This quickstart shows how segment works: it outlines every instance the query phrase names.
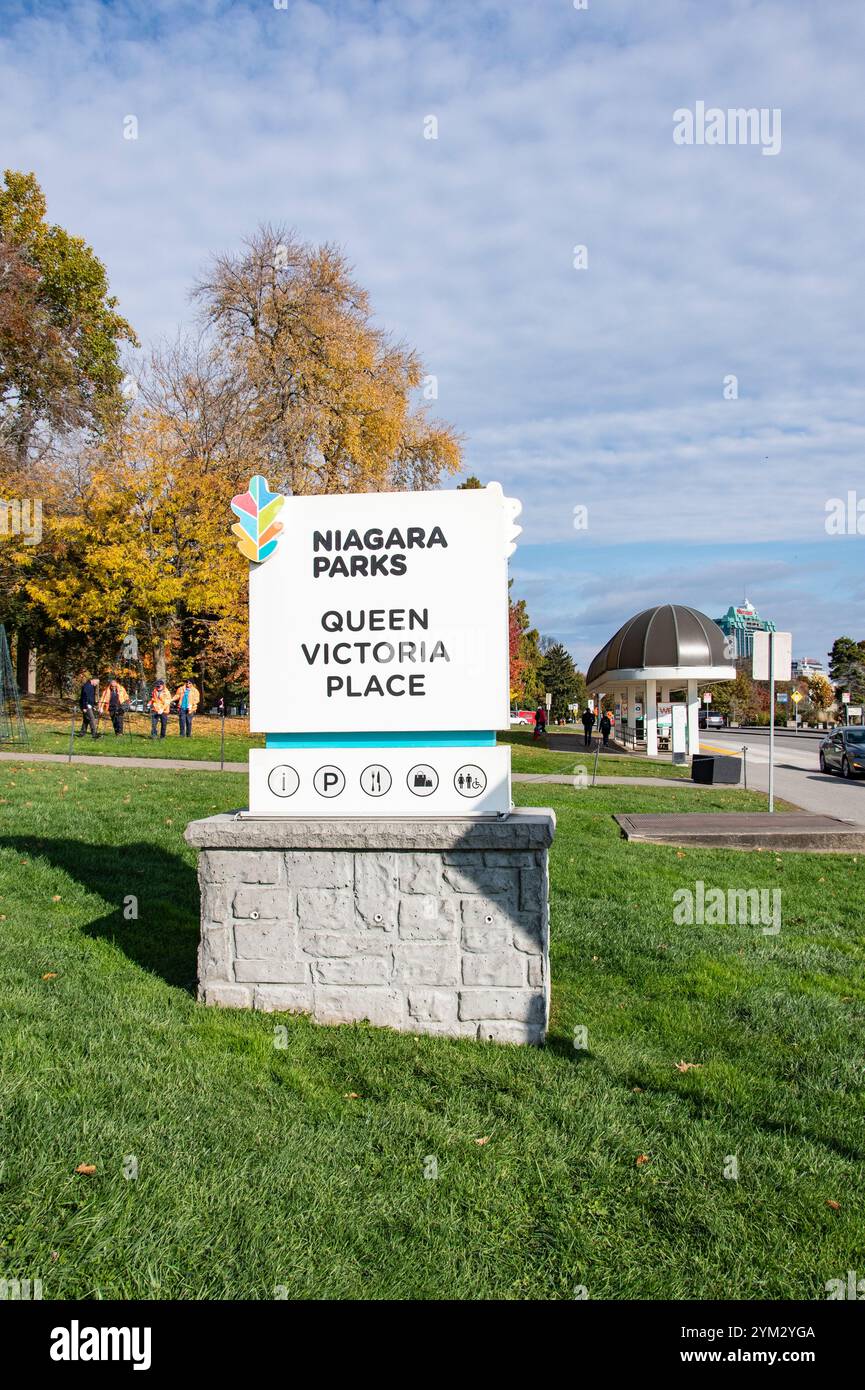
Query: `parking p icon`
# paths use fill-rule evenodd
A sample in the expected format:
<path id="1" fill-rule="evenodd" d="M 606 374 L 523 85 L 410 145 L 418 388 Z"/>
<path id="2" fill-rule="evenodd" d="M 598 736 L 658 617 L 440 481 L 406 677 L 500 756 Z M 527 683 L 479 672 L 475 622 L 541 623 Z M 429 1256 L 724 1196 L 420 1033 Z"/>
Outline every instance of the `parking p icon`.
<path id="1" fill-rule="evenodd" d="M 339 795 L 345 788 L 345 775 L 339 767 L 332 765 L 324 765 L 316 771 L 313 780 L 314 789 L 322 797 L 332 798 Z"/>

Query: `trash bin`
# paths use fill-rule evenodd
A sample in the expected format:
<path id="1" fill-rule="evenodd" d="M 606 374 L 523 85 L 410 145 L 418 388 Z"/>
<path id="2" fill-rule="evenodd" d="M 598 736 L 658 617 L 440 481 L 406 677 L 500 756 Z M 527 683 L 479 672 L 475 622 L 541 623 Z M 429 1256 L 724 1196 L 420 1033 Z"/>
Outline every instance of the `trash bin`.
<path id="1" fill-rule="evenodd" d="M 742 757 L 695 754 L 692 760 L 692 780 L 697 783 L 737 785 L 741 780 Z"/>

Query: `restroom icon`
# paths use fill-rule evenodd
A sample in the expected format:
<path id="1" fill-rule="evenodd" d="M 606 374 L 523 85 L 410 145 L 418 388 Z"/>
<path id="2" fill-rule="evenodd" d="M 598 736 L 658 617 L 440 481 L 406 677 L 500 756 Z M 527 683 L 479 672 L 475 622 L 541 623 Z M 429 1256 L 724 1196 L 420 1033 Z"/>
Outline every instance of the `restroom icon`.
<path id="1" fill-rule="evenodd" d="M 455 790 L 461 795 L 471 799 L 481 795 L 486 788 L 487 782 L 486 774 L 478 765 L 468 764 L 460 767 L 455 774 L 454 781 Z"/>

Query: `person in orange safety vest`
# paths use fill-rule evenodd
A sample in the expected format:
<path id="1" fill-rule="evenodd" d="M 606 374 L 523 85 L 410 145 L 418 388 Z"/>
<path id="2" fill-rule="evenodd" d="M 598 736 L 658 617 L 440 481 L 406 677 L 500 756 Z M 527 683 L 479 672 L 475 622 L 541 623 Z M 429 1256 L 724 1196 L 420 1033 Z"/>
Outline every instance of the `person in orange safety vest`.
<path id="1" fill-rule="evenodd" d="M 191 681 L 187 681 L 180 685 L 172 698 L 177 708 L 179 719 L 180 737 L 191 737 L 192 729 L 192 719 L 198 707 L 200 696 L 197 689 Z"/>
<path id="2" fill-rule="evenodd" d="M 168 717 L 171 705 L 171 695 L 165 681 L 160 679 L 155 683 L 148 705 L 151 711 L 151 739 L 155 739 L 157 735 L 157 728 L 161 728 L 159 737 L 164 739 L 167 731 Z"/>
<path id="3" fill-rule="evenodd" d="M 121 736 L 124 731 L 124 714 L 129 702 L 128 691 L 113 677 L 101 694 L 98 707 L 100 714 L 109 714 L 114 730 L 115 736 Z"/>

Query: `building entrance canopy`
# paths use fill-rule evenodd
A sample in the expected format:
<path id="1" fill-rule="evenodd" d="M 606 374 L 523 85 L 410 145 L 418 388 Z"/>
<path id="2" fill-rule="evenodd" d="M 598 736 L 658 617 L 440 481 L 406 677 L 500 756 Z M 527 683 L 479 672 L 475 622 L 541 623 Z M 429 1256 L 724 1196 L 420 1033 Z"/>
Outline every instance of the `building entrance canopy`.
<path id="1" fill-rule="evenodd" d="M 670 704 L 672 692 L 685 691 L 688 705 L 688 756 L 699 751 L 699 684 L 735 679 L 736 668 L 726 655 L 725 638 L 718 625 L 700 611 L 685 606 L 667 604 L 644 610 L 624 624 L 590 663 L 586 679 L 588 692 L 606 705 L 620 705 L 623 738 L 628 743 L 645 745 L 647 756 L 657 756 L 659 741 L 658 707 Z"/>

